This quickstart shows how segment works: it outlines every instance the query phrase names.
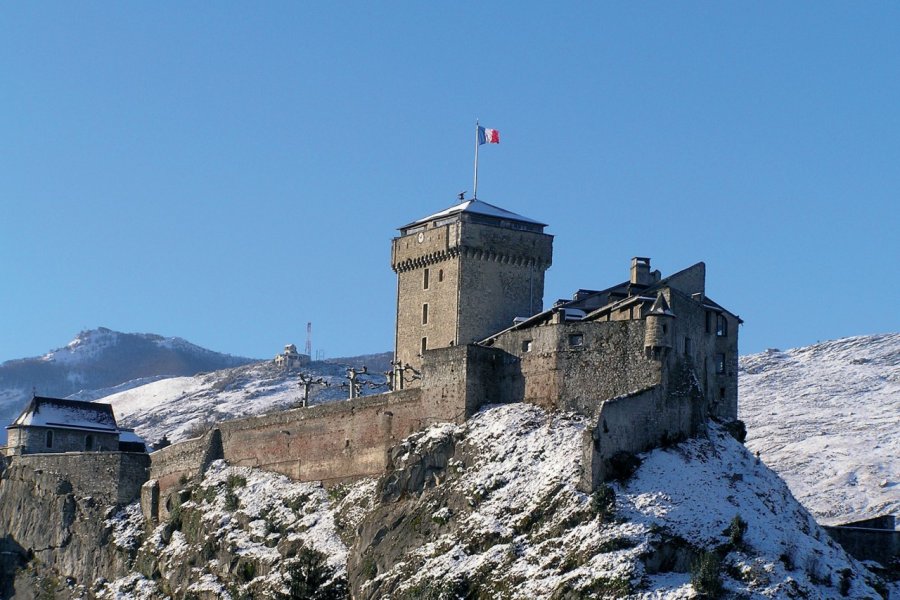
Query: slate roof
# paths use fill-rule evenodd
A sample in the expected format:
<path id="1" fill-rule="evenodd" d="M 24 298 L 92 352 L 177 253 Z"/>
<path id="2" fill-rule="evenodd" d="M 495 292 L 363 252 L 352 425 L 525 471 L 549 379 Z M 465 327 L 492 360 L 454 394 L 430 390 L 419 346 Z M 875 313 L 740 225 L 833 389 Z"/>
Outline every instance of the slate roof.
<path id="1" fill-rule="evenodd" d="M 118 429 L 111 404 L 34 396 L 20 415 L 8 428 L 32 426 L 64 428 L 98 432 L 117 433 Z"/>
<path id="2" fill-rule="evenodd" d="M 436 219 L 462 213 L 468 213 L 488 216 L 540 226 L 544 227 L 546 224 L 531 219 L 485 202 L 476 199 L 472 199 L 460 203 L 443 210 L 403 226 L 398 229 L 405 229 L 429 222 Z"/>

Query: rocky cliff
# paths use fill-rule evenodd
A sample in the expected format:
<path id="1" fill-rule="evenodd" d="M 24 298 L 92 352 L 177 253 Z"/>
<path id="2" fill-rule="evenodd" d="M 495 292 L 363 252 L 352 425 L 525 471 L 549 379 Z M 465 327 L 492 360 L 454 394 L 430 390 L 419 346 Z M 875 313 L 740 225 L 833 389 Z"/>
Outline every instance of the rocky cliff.
<path id="1" fill-rule="evenodd" d="M 407 598 L 690 598 L 699 590 L 711 596 L 733 594 L 746 598 L 876 598 L 888 589 L 834 543 L 796 501 L 781 480 L 727 433 L 713 424 L 706 435 L 641 455 L 616 480 L 593 494 L 580 493 L 580 443 L 585 424 L 577 417 L 522 404 L 488 407 L 462 425 L 439 425 L 410 437 L 391 452 L 391 471 L 385 476 L 327 489 L 316 483 L 296 483 L 278 475 L 216 461 L 201 480 L 184 480 L 172 506 L 172 520 L 158 525 L 144 524 L 137 505 L 110 509 L 71 492 L 63 479 L 12 467 L 0 479 L 0 535 L 19 565 L 14 581 L 17 598 L 36 597 L 50 589 L 58 597 L 211 599 L 216 598 Z"/>

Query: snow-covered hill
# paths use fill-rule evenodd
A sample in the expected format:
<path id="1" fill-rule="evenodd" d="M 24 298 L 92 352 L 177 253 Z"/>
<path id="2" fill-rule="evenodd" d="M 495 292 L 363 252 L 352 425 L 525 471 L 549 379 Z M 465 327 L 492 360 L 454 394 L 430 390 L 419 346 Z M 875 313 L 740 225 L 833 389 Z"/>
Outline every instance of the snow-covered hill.
<path id="1" fill-rule="evenodd" d="M 346 577 L 357 598 L 608 598 L 683 599 L 695 597 L 691 561 L 707 559 L 707 585 L 718 585 L 742 598 L 877 598 L 875 579 L 825 534 L 777 476 L 735 440 L 714 425 L 709 436 L 643 455 L 643 463 L 631 479 L 592 496 L 577 491 L 582 423 L 576 416 L 549 413 L 528 404 L 487 407 L 462 426 L 440 425 L 413 436 L 403 444 L 409 455 L 425 455 L 437 448 L 455 448 L 446 469 L 436 471 L 426 488 L 394 502 L 382 502 L 386 481 L 365 480 L 326 492 L 316 484 L 294 483 L 280 476 L 218 463 L 201 482 L 188 482 L 176 527 L 162 525 L 143 539 L 143 522 L 132 507 L 111 521 L 114 543 L 135 549 L 144 570 L 159 574 L 151 580 L 136 572 L 94 589 L 100 598 L 159 598 L 168 595 L 230 598 L 271 597 L 287 583 L 299 548 L 306 546 L 324 554 L 331 581 Z M 731 527 L 739 516 L 745 527 Z"/>
<path id="2" fill-rule="evenodd" d="M 44 396 L 65 397 L 80 392 L 87 398 L 98 397 L 94 391 L 115 386 L 136 386 L 156 378 L 189 375 L 250 363 L 251 359 L 222 354 L 199 347 L 180 338 L 168 338 L 152 334 L 123 333 L 101 328 L 80 332 L 71 342 L 42 356 L 7 361 L 0 365 L 0 423 L 4 426 L 13 420 L 34 392 Z M 5 431 L 0 430 L 0 444 L 5 438 Z"/>
<path id="3" fill-rule="evenodd" d="M 747 447 L 759 454 L 763 461 L 785 479 L 796 497 L 823 523 L 835 524 L 885 514 L 900 515 L 900 344 L 900 333 L 845 338 L 787 351 L 772 350 L 740 358 L 739 415 L 748 428 Z"/>
<path id="4" fill-rule="evenodd" d="M 156 443 L 165 435 L 171 443 L 184 439 L 211 423 L 295 407 L 302 401 L 303 392 L 299 378 L 300 374 L 322 380 L 329 385 L 316 384 L 309 388 L 309 404 L 348 398 L 346 365 L 330 362 L 314 362 L 300 370 L 287 372 L 274 366 L 271 361 L 267 361 L 193 376 L 164 379 L 105 396 L 102 401 L 113 405 L 118 421 L 126 426 L 135 428 L 138 434 L 151 443 Z M 374 372 L 361 377 L 368 383 L 360 389 L 363 395 L 387 391 L 383 374 Z M 377 362 L 383 355 L 369 355 L 370 362 Z M 363 367 L 352 356 L 350 366 Z"/>

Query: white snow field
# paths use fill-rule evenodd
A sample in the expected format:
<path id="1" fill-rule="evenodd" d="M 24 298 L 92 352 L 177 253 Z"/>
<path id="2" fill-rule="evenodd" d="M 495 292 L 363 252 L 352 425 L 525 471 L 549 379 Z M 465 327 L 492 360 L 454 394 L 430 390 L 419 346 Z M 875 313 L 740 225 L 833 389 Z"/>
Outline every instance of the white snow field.
<path id="1" fill-rule="evenodd" d="M 748 431 L 747 446 L 786 481 L 797 499 L 824 524 L 837 524 L 885 514 L 900 515 L 900 333 L 843 338 L 787 351 L 771 350 L 741 358 L 739 378 L 739 417 L 746 422 Z"/>

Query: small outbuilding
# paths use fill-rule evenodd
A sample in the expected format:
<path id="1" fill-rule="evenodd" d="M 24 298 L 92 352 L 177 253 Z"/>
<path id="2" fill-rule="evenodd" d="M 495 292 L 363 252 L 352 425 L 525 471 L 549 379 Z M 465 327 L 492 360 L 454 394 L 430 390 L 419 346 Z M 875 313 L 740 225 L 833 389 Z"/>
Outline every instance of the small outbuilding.
<path id="1" fill-rule="evenodd" d="M 130 429 L 119 428 L 111 404 L 35 396 L 15 421 L 7 427 L 7 455 L 76 452 L 146 452 L 146 446 L 143 440 Z"/>

